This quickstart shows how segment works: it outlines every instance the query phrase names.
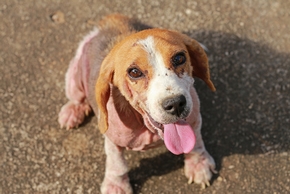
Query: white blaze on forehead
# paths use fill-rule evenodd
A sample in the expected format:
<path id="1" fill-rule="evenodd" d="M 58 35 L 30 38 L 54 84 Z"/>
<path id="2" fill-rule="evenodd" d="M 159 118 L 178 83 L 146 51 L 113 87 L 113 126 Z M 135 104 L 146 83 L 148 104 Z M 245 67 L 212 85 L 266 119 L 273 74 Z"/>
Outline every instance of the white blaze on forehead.
<path id="1" fill-rule="evenodd" d="M 152 55 L 155 51 L 154 38 L 151 36 L 149 36 L 145 39 L 139 40 L 138 43 L 143 46 L 144 49 L 147 53 L 148 51 L 148 54 Z"/>
<path id="2" fill-rule="evenodd" d="M 165 98 L 171 97 L 175 95 L 184 95 L 187 101 L 187 105 L 190 107 L 192 106 L 192 102 L 190 94 L 190 88 L 193 84 L 193 78 L 185 73 L 180 77 L 173 71 L 167 68 L 164 61 L 170 59 L 170 55 L 164 58 L 160 52 L 156 49 L 156 45 L 154 41 L 154 36 L 149 36 L 142 40 L 138 41 L 138 42 L 148 54 L 148 60 L 153 69 L 153 74 L 150 81 L 147 93 L 147 99 L 146 104 L 147 110 L 152 118 L 158 122 L 163 123 L 168 122 L 172 118 L 167 118 L 168 116 L 162 107 L 162 103 Z"/>
<path id="3" fill-rule="evenodd" d="M 152 36 L 148 36 L 147 38 L 139 41 L 138 42 L 148 54 L 148 59 L 150 63 L 154 69 L 154 74 L 167 74 L 171 72 L 166 68 L 165 67 L 164 61 L 162 55 L 157 51 L 155 46 L 154 37 Z"/>

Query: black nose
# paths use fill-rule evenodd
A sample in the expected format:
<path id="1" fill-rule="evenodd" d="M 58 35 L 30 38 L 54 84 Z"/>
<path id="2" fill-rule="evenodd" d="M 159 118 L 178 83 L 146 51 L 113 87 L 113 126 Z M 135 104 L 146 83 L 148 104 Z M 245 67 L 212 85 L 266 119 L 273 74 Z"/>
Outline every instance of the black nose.
<path id="1" fill-rule="evenodd" d="M 176 96 L 165 99 L 162 103 L 162 106 L 164 110 L 168 113 L 173 115 L 180 116 L 184 110 L 186 106 L 186 99 L 184 95 L 178 95 L 180 96 Z"/>

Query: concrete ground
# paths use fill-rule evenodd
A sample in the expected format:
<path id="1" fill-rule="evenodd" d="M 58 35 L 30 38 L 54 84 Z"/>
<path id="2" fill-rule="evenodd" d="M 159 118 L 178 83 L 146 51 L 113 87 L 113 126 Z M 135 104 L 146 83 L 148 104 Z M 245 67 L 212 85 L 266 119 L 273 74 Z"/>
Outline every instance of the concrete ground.
<path id="1" fill-rule="evenodd" d="M 130 0 L 115 1 L 97 0 L 73 0 L 69 1 L 49 0 L 38 1 L 24 0 L 1 0 L 0 5 L 0 160 L 0 193 L 99 193 L 99 189 L 104 173 L 104 163 L 103 138 L 96 126 L 96 118 L 92 116 L 79 128 L 71 131 L 61 130 L 57 122 L 57 115 L 60 108 L 66 101 L 64 90 L 64 76 L 69 62 L 83 36 L 92 29 L 96 21 L 106 14 L 117 12 L 136 17 L 150 25 L 178 30 L 184 32 L 207 46 L 212 78 L 217 90 L 214 94 L 200 81 L 195 82 L 201 99 L 202 112 L 204 124 L 202 129 L 206 146 L 215 159 L 219 173 L 213 177 L 210 187 L 203 190 L 196 184 L 188 185 L 183 172 L 183 157 L 170 154 L 164 147 L 145 152 L 125 152 L 131 169 L 129 173 L 134 191 L 139 194 L 183 193 L 231 193 L 235 194 L 246 193 L 290 193 L 290 34 L 290 1 L 282 0 L 271 1 L 257 0 L 220 0 L 216 1 L 204 0 L 189 1 L 185 0 L 164 0 L 160 1 Z"/>

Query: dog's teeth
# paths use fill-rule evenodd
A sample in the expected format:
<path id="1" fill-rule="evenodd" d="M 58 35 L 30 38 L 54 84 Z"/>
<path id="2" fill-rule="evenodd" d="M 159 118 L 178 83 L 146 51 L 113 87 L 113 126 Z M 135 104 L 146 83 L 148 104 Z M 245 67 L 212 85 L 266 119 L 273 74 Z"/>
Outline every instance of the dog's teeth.
<path id="1" fill-rule="evenodd" d="M 90 115 L 89 114 L 89 110 L 86 110 L 85 113 L 86 116 Z"/>
<path id="2" fill-rule="evenodd" d="M 205 183 L 201 183 L 201 189 L 205 189 L 206 188 L 206 184 Z"/>
<path id="3" fill-rule="evenodd" d="M 192 184 L 193 180 L 191 176 L 188 181 L 188 184 Z"/>

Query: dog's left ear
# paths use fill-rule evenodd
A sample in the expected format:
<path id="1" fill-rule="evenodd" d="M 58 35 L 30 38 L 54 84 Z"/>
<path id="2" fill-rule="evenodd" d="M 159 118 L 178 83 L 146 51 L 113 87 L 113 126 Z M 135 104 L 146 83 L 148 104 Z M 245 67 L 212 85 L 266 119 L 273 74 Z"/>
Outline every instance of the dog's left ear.
<path id="1" fill-rule="evenodd" d="M 212 91 L 216 91 L 215 87 L 210 78 L 210 73 L 209 69 L 208 60 L 207 56 L 204 50 L 198 42 L 185 35 L 183 35 L 184 42 L 186 46 L 189 53 L 190 58 L 192 67 L 193 67 L 192 76 L 195 76 L 203 80 L 208 86 Z"/>

